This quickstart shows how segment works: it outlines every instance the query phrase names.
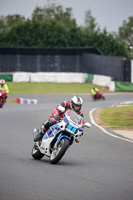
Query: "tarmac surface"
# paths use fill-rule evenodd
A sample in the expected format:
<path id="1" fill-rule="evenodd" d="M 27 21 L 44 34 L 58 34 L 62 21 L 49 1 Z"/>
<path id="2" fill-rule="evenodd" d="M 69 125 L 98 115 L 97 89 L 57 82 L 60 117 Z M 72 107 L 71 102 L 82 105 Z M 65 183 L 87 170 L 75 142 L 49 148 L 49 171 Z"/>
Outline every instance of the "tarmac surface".
<path id="1" fill-rule="evenodd" d="M 6 104 L 0 111 L 0 133 L 1 137 L 0 156 L 1 161 L 0 164 L 0 200 L 35 200 L 39 199 L 50 200 L 57 200 L 61 199 L 66 200 L 75 200 L 79 199 L 88 200 L 133 200 L 133 144 L 124 138 L 116 136 L 114 132 L 110 135 L 105 133 L 102 129 L 92 124 L 90 129 L 85 128 L 83 136 L 79 138 L 80 142 L 74 144 L 69 148 L 60 162 L 55 165 L 51 165 L 48 157 L 44 156 L 41 160 L 34 160 L 31 155 L 31 150 L 34 144 L 33 139 L 33 128 L 40 127 L 42 123 L 46 121 L 51 113 L 52 109 L 56 107 L 58 103 L 71 98 L 73 94 L 67 95 L 69 94 L 53 94 L 49 95 L 37 95 L 31 96 L 21 95 L 22 98 L 36 99 L 37 97 L 39 102 L 37 105 L 13 104 Z M 119 102 L 121 99 L 124 101 L 133 99 L 133 93 L 125 95 L 125 94 L 106 95 L 106 100 L 104 101 L 93 102 L 89 95 L 83 94 L 81 96 L 84 101 L 82 108 L 84 115 L 85 122 L 90 122 L 88 113 L 94 108 L 100 108 L 110 106 L 115 102 Z"/>

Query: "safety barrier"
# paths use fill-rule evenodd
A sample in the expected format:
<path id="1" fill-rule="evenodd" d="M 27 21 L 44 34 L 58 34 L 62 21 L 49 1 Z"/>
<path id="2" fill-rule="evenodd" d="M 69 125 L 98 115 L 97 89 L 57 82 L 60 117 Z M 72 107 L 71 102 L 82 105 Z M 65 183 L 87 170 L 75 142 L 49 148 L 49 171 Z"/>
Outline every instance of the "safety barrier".
<path id="1" fill-rule="evenodd" d="M 16 101 L 18 104 L 38 104 L 38 100 L 36 99 L 27 99 L 21 98 L 17 98 Z"/>
<path id="2" fill-rule="evenodd" d="M 133 60 L 132 62 L 132 82 L 117 82 L 110 80 L 113 79 L 109 76 L 88 74 L 86 73 L 77 73 L 53 72 L 39 72 L 35 73 L 29 72 L 15 72 L 12 74 L 0 74 L 0 79 L 5 79 L 5 81 L 22 82 L 49 82 L 68 83 L 82 83 L 89 82 L 99 86 L 107 86 L 109 89 L 109 91 L 133 91 Z M 26 101 L 26 104 L 31 104 L 31 101 L 27 100 L 29 101 Z M 23 102 L 22 99 L 21 101 Z"/>
<path id="3" fill-rule="evenodd" d="M 12 82 L 13 80 L 13 74 L 0 73 L 0 79 L 3 79 L 8 82 Z"/>
<path id="4" fill-rule="evenodd" d="M 13 82 L 50 82 L 67 83 L 83 83 L 85 82 L 88 75 L 87 73 L 71 73 L 59 72 L 61 73 L 55 72 L 40 72 L 34 73 L 20 72 L 17 72 L 13 73 Z"/>

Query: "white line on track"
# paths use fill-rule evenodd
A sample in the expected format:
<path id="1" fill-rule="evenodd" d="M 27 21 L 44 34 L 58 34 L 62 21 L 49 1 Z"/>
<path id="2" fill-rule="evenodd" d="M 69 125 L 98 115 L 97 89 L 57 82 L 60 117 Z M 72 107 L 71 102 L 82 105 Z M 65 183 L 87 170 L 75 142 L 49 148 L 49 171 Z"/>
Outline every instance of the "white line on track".
<path id="1" fill-rule="evenodd" d="M 94 120 L 93 116 L 93 112 L 97 109 L 99 108 L 95 108 L 93 109 L 89 112 L 89 114 L 90 120 L 92 124 L 96 126 L 100 129 L 105 133 L 108 135 L 116 138 L 119 139 L 129 142 L 133 143 L 133 141 L 122 137 L 120 137 L 116 135 L 110 133 L 102 127 L 97 124 Z"/>

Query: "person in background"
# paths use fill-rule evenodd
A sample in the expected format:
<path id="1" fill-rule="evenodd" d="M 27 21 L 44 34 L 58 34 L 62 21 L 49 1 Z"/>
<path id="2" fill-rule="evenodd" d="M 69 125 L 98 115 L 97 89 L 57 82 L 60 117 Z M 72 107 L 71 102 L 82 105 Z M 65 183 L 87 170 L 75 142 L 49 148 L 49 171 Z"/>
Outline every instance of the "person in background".
<path id="1" fill-rule="evenodd" d="M 52 111 L 52 115 L 50 116 L 48 121 L 47 121 L 43 124 L 42 131 L 39 133 L 38 134 L 34 139 L 34 142 L 40 141 L 43 137 L 43 136 L 45 133 L 49 128 L 51 126 L 56 123 L 57 120 L 58 122 L 59 118 L 63 118 L 64 116 L 64 114 L 68 109 L 70 109 L 74 111 L 78 114 L 83 117 L 83 113 L 82 113 L 81 109 L 83 102 L 82 98 L 78 96 L 74 96 L 71 100 L 72 101 L 63 101 L 60 105 L 65 108 L 65 109 L 64 113 L 63 112 L 60 116 L 60 112 L 58 108 L 59 105 Z M 83 125 L 85 124 L 83 119 L 82 124 Z"/>
<path id="2" fill-rule="evenodd" d="M 94 100 L 96 100 L 97 96 L 97 91 L 98 93 L 99 89 L 95 87 L 94 86 L 91 90 L 91 94 L 93 95 Z"/>
<path id="3" fill-rule="evenodd" d="M 6 103 L 6 100 L 8 96 L 7 96 L 9 93 L 9 89 L 7 85 L 8 84 L 6 84 L 4 79 L 1 79 L 0 82 L 0 89 L 4 89 L 6 92 L 5 101 Z"/>

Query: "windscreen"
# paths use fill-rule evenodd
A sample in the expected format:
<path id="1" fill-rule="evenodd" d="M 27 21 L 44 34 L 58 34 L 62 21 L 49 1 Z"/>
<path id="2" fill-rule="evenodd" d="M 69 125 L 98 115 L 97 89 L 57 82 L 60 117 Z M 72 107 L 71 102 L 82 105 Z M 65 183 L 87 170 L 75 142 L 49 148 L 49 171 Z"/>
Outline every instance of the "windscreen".
<path id="1" fill-rule="evenodd" d="M 78 124 L 82 124 L 81 123 L 83 119 L 82 117 L 75 112 L 69 109 L 70 110 L 67 110 L 65 114 L 69 121 L 70 118 L 73 122 L 74 122 Z"/>

